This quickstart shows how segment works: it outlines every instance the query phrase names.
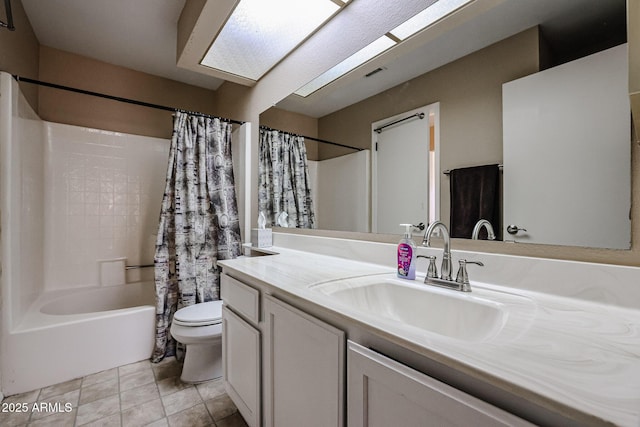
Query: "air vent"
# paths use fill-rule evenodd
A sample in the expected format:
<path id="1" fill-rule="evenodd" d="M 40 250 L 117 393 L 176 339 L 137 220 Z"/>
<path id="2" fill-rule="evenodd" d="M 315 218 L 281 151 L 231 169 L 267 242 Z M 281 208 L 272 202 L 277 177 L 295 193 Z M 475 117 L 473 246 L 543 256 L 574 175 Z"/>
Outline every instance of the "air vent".
<path id="1" fill-rule="evenodd" d="M 366 74 L 365 77 L 370 77 L 384 70 L 385 69 L 380 67 Z"/>

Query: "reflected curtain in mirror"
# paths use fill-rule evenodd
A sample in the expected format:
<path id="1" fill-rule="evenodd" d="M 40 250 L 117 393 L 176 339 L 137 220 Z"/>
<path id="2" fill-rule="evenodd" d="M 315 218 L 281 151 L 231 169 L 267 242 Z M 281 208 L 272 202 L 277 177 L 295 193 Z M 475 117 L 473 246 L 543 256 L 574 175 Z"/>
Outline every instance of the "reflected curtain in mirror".
<path id="1" fill-rule="evenodd" d="M 241 254 L 241 240 L 231 152 L 231 124 L 216 118 L 202 117 L 178 112 L 175 117 L 169 157 L 166 185 L 162 203 L 155 255 L 156 313 L 156 344 L 152 357 L 154 363 L 176 352 L 176 342 L 170 337 L 169 330 L 173 315 L 178 309 L 195 304 L 220 299 L 219 284 L 219 271 L 216 264 L 216 260 L 235 258 Z"/>
<path id="2" fill-rule="evenodd" d="M 260 132 L 259 157 L 259 180 L 258 207 L 259 211 L 264 213 L 267 227 L 274 226 L 278 218 L 284 211 L 287 215 L 287 226 L 298 228 L 315 228 L 315 215 L 312 201 L 306 149 L 303 137 L 275 130 L 270 130 L 262 128 Z"/>

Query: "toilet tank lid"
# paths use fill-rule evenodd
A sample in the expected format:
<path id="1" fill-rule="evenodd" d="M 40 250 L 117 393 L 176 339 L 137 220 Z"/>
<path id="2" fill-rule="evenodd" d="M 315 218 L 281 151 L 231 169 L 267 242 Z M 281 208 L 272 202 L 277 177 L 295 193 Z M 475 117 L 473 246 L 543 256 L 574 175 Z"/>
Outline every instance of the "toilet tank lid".
<path id="1" fill-rule="evenodd" d="M 221 319 L 222 311 L 222 301 L 220 300 L 202 303 L 198 303 L 178 310 L 174 313 L 174 318 L 180 322 L 197 323 L 209 321 L 213 321 Z"/>

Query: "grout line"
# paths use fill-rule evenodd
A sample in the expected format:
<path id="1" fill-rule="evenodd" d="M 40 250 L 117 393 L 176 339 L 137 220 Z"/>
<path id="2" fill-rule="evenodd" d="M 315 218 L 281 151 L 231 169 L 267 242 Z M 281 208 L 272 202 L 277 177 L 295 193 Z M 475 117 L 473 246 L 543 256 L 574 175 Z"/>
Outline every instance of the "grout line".
<path id="1" fill-rule="evenodd" d="M 123 416 L 122 406 L 121 385 L 120 371 L 119 368 L 121 367 L 118 367 L 116 372 L 118 388 L 118 398 L 120 413 L 119 411 L 120 426 L 123 426 L 123 421 L 124 423 Z"/>
<path id="2" fill-rule="evenodd" d="M 158 383 L 158 379 L 156 376 L 156 371 L 153 367 L 153 363 L 151 364 L 152 368 L 152 371 L 154 376 L 154 380 L 156 388 L 156 390 L 158 394 L 158 399 L 160 400 L 160 404 L 162 408 L 163 412 L 163 418 L 167 420 L 167 425 L 168 423 L 168 419 L 166 411 L 166 409 L 163 402 Z"/>
<path id="3" fill-rule="evenodd" d="M 79 392 L 77 405 L 75 409 L 76 409 L 75 414 L 73 418 L 73 427 L 77 426 L 77 421 L 80 405 L 82 400 L 83 390 L 83 386 L 86 380 L 87 376 L 83 376 L 82 379 L 80 383 L 80 388 Z"/>
<path id="4" fill-rule="evenodd" d="M 42 393 L 43 388 L 38 389 L 38 393 L 34 402 L 35 403 L 39 402 L 40 401 L 40 397 Z M 33 416 L 34 411 L 30 411 L 29 416 L 27 420 L 27 425 L 29 425 L 30 424 L 32 420 L 31 419 Z"/>

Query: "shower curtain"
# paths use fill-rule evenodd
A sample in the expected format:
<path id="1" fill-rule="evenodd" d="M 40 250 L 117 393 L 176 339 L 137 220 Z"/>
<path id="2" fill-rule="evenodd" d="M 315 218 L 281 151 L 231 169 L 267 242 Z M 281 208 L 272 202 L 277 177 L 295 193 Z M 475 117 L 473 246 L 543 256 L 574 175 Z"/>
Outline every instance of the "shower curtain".
<path id="1" fill-rule="evenodd" d="M 259 158 L 259 184 L 258 207 L 259 211 L 264 213 L 267 226 L 275 226 L 279 215 L 283 212 L 287 213 L 288 226 L 298 228 L 315 228 L 315 216 L 312 202 L 306 150 L 303 137 L 275 130 L 260 129 Z"/>
<path id="2" fill-rule="evenodd" d="M 169 330 L 174 311 L 186 306 L 219 299 L 219 273 L 216 263 L 218 259 L 236 258 L 241 252 L 240 231 L 231 155 L 231 124 L 216 118 L 203 117 L 180 112 L 175 115 L 165 190 L 162 203 L 155 255 L 156 317 L 156 342 L 151 361 L 157 362 L 168 356 L 175 355 L 182 357 L 181 350 L 170 336 Z"/>

